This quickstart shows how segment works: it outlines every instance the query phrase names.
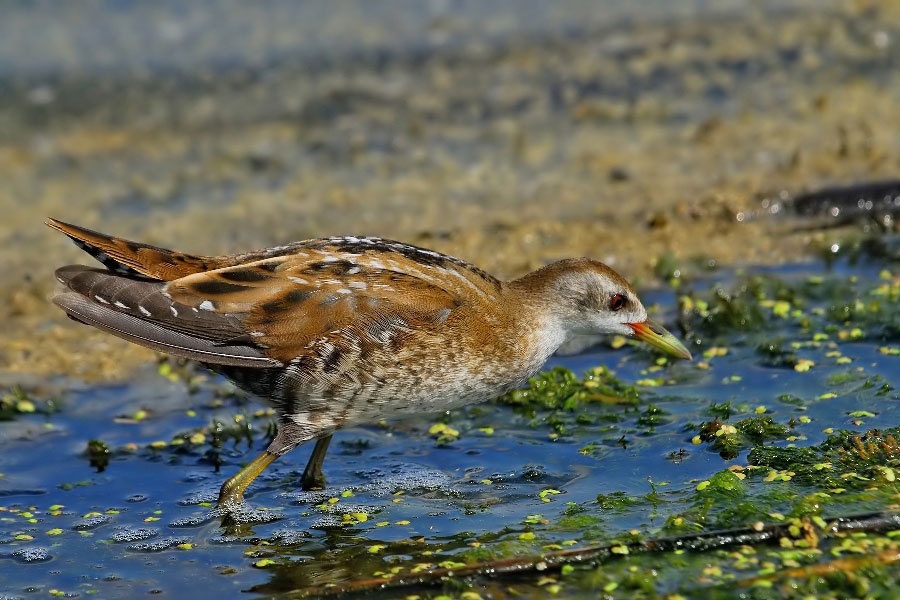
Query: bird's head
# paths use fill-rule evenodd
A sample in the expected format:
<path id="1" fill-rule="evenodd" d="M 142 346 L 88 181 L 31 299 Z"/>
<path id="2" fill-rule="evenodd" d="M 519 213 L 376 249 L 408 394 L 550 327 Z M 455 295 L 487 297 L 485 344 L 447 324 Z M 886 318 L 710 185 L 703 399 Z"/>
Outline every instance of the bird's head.
<path id="1" fill-rule="evenodd" d="M 588 258 L 559 260 L 520 279 L 533 289 L 535 298 L 556 317 L 566 336 L 607 334 L 628 336 L 642 341 L 670 355 L 691 360 L 691 353 L 676 337 L 656 322 L 648 318 L 647 311 L 628 282 L 607 265 Z"/>

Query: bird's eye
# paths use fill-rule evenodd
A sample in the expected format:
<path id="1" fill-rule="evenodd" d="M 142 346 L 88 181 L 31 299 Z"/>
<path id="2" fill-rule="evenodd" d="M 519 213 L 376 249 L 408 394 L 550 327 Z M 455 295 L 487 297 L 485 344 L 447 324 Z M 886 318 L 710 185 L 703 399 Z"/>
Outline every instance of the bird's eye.
<path id="1" fill-rule="evenodd" d="M 625 307 L 627 300 L 626 296 L 622 294 L 616 294 L 611 297 L 608 307 L 612 311 L 618 311 Z"/>

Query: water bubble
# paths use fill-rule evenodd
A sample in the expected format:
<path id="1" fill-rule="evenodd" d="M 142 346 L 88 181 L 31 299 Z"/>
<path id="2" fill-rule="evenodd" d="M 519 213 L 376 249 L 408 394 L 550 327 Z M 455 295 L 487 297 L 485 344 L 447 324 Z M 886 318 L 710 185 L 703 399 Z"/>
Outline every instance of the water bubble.
<path id="1" fill-rule="evenodd" d="M 419 465 L 407 463 L 400 463 L 392 466 L 388 469 L 375 468 L 356 472 L 358 476 L 370 480 L 365 486 L 357 486 L 360 491 L 368 491 L 377 497 L 391 495 L 398 491 L 408 491 L 417 489 L 430 491 L 443 490 L 452 493 L 451 480 L 448 475 L 441 471 L 425 468 Z"/>
<path id="2" fill-rule="evenodd" d="M 135 529 L 124 529 L 113 533 L 110 539 L 115 542 L 135 542 L 141 540 L 146 540 L 155 537 L 159 534 L 159 530 L 154 528 L 139 528 Z"/>
<path id="3" fill-rule="evenodd" d="M 220 487 L 213 484 L 202 487 L 190 493 L 179 502 L 180 505 L 185 506 L 195 506 L 204 503 L 215 503 L 218 499 Z"/>
<path id="4" fill-rule="evenodd" d="M 40 547 L 30 547 L 18 549 L 12 552 L 12 557 L 22 562 L 37 562 L 50 560 L 52 556 L 46 548 Z"/>
<path id="5" fill-rule="evenodd" d="M 308 541 L 312 537 L 310 533 L 297 526 L 296 528 L 284 529 L 280 529 L 273 532 L 271 537 L 273 541 L 277 541 L 286 545 L 294 545 Z"/>
<path id="6" fill-rule="evenodd" d="M 230 521 L 235 524 L 245 524 L 243 523 L 258 524 L 272 522 L 280 520 L 282 515 L 273 511 L 257 509 L 247 504 L 243 504 L 223 509 L 216 509 L 212 514 L 222 516 L 227 515 Z"/>
<path id="7" fill-rule="evenodd" d="M 85 518 L 80 522 L 75 524 L 72 528 L 75 530 L 86 530 L 98 527 L 109 522 L 112 519 L 107 515 L 93 515 Z"/>
<path id="8" fill-rule="evenodd" d="M 289 500 L 302 504 L 319 504 L 329 499 L 333 494 L 326 491 L 301 491 L 303 490 L 284 494 Z"/>
<path id="9" fill-rule="evenodd" d="M 176 537 L 173 536 L 150 542 L 136 543 L 129 546 L 127 549 L 138 552 L 160 552 L 182 544 L 188 543 L 191 539 L 187 537 Z"/>
<path id="10" fill-rule="evenodd" d="M 216 511 L 210 510 L 208 512 L 194 516 L 177 519 L 170 522 L 168 526 L 175 528 L 189 528 L 201 526 L 210 522 L 222 515 L 216 514 Z"/>

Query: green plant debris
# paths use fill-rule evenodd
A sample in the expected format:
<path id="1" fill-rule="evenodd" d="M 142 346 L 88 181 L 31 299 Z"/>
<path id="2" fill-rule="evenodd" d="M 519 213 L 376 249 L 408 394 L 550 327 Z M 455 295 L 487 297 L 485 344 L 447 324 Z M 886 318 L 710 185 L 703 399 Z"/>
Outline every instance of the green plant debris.
<path id="1" fill-rule="evenodd" d="M 495 402 L 407 422 L 388 421 L 337 435 L 325 464 L 328 486 L 321 492 L 301 492 L 297 483 L 307 456 L 303 449 L 274 463 L 247 492 L 248 504 L 277 520 L 234 531 L 226 550 L 246 554 L 216 561 L 237 573 L 261 568 L 272 582 L 252 592 L 270 596 L 294 584 L 350 569 L 361 579 L 418 577 L 444 569 L 453 573 L 480 563 L 606 546 L 603 563 L 548 566 L 521 580 L 445 577 L 445 595 L 549 595 L 594 597 L 601 588 L 612 597 L 695 597 L 699 591 L 749 590 L 760 597 L 787 584 L 808 590 L 847 590 L 849 560 L 879 556 L 900 544 L 896 534 L 834 535 L 829 528 L 837 516 L 889 509 L 900 504 L 897 394 L 893 379 L 900 336 L 869 319 L 873 313 L 891 316 L 900 293 L 870 294 L 864 281 L 829 273 L 814 280 L 755 276 L 701 290 L 689 277 L 679 276 L 684 332 L 696 353 L 694 362 L 660 361 L 646 352 L 619 351 L 602 355 L 616 370 L 596 366 L 579 376 L 563 366 L 548 370 Z M 101 477 L 88 474 L 81 456 L 82 475 L 66 475 L 43 506 L 0 505 L 0 536 L 14 549 L 31 544 L 55 549 L 84 541 L 95 552 L 124 547 L 111 541 L 112 531 L 136 526 L 159 538 L 170 529 L 181 535 L 158 554 L 190 551 L 196 558 L 214 552 L 191 524 L 211 513 L 219 483 L 259 453 L 274 435 L 272 407 L 248 401 L 213 377 L 190 384 L 190 367 L 174 364 L 162 369 L 161 385 L 183 394 L 168 410 L 143 399 L 119 411 L 128 417 L 97 433 L 96 456 L 112 461 Z M 783 528 L 775 538 L 711 549 L 694 546 L 692 540 L 736 531 L 759 532 L 776 525 Z M 27 398 L 37 410 L 9 413 L 40 436 L 46 421 L 40 392 L 9 389 L 10 397 Z M 854 576 L 876 590 L 881 577 L 900 574 L 890 564 L 876 559 Z M 107 501 L 110 492 L 138 473 L 137 487 L 153 499 Z M 401 464 L 415 461 L 427 475 L 381 488 Z M 683 540 L 679 547 L 651 555 L 641 551 L 639 545 L 669 539 Z M 828 309 L 845 292 L 854 297 L 850 312 Z M 141 472 L 172 473 L 168 487 Z M 818 570 L 846 568 L 822 584 Z M 402 597 L 434 597 L 438 590 L 415 590 Z M 893 277 L 878 280 L 876 288 L 895 286 Z M 68 432 L 64 412 L 53 417 Z"/>
<path id="2" fill-rule="evenodd" d="M 528 388 L 512 391 L 497 400 L 501 403 L 535 410 L 539 409 L 548 410 L 557 409 L 573 411 L 588 403 L 595 402 L 603 402 L 634 405 L 638 403 L 641 394 L 637 387 L 627 385 L 603 365 L 585 373 L 583 378 L 578 377 L 568 369 L 561 366 L 542 372 L 529 380 Z"/>
<path id="3" fill-rule="evenodd" d="M 50 415 L 58 409 L 58 399 L 54 397 L 42 397 L 31 394 L 20 386 L 14 386 L 5 390 L 0 386 L 0 421 L 14 420 L 17 415 L 39 414 L 44 415 Z"/>
<path id="4" fill-rule="evenodd" d="M 98 473 L 102 473 L 107 467 L 109 463 L 111 451 L 108 445 L 101 440 L 93 439 L 88 442 L 86 451 L 88 456 L 91 467 L 95 468 Z"/>
<path id="5" fill-rule="evenodd" d="M 698 435 L 696 440 L 707 443 L 724 458 L 729 460 L 737 457 L 740 451 L 750 446 L 757 446 L 773 440 L 784 440 L 791 430 L 790 426 L 777 423 L 771 416 L 757 416 L 739 420 L 733 425 L 725 423 L 717 419 L 703 423 L 697 427 Z M 717 409 L 712 412 L 723 413 Z"/>
<path id="6" fill-rule="evenodd" d="M 900 330 L 900 279 L 892 277 L 874 288 L 858 278 L 833 276 L 811 280 L 793 280 L 767 275 L 750 275 L 730 286 L 716 285 L 704 291 L 690 289 L 681 298 L 681 325 L 690 338 L 696 338 L 703 346 L 716 347 L 733 345 L 736 339 L 758 338 L 756 344 L 759 352 L 771 366 L 780 366 L 806 371 L 813 366 L 809 357 L 803 355 L 804 350 L 826 347 L 836 348 L 836 342 L 845 342 L 894 338 Z M 785 321 L 796 331 L 797 336 L 766 339 L 773 331 L 785 332 Z"/>
<path id="7" fill-rule="evenodd" d="M 589 427 L 593 428 L 602 423 L 614 423 L 620 421 L 627 410 L 632 409 L 642 401 L 652 399 L 653 395 L 637 386 L 627 385 L 605 366 L 600 366 L 585 373 L 583 378 L 579 378 L 570 370 L 563 367 L 557 367 L 539 374 L 529 380 L 528 388 L 509 392 L 495 401 L 499 404 L 511 406 L 520 414 L 530 419 L 532 426 L 549 425 L 556 435 L 569 435 Z M 664 420 L 664 411 L 652 406 L 647 408 L 642 416 L 642 427 L 648 427 Z M 587 448 L 586 453 L 592 452 L 594 448 Z"/>
<path id="8" fill-rule="evenodd" d="M 160 376 L 171 382 L 184 384 L 189 393 L 196 393 L 200 388 L 209 378 L 208 373 L 194 362 L 165 355 L 162 355 L 159 360 L 157 371 Z"/>
<path id="9" fill-rule="evenodd" d="M 792 478 L 805 483 L 816 483 L 824 489 L 854 490 L 875 488 L 879 493 L 891 494 L 900 492 L 892 470 L 900 464 L 900 428 L 875 429 L 861 434 L 847 431 L 834 432 L 822 443 L 812 447 L 798 448 L 757 447 L 750 451 L 748 458 L 750 464 L 794 473 Z"/>

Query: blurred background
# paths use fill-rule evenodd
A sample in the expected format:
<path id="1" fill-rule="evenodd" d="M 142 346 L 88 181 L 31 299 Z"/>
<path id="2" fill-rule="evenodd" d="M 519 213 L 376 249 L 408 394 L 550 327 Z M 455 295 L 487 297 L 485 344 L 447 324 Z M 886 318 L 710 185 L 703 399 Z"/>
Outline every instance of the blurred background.
<path id="1" fill-rule="evenodd" d="M 380 235 L 428 246 L 469 259 L 501 277 L 511 277 L 564 255 L 587 255 L 604 260 L 638 281 L 665 257 L 711 259 L 719 264 L 768 264 L 802 259 L 814 234 L 786 235 L 772 220 L 736 219 L 759 210 L 760 200 L 829 185 L 890 177 L 900 166 L 898 5 L 886 2 L 808 0 L 762 2 L 689 0 L 536 2 L 395 1 L 378 3 L 96 0 L 79 2 L 0 3 L 0 313 L 11 341 L 0 352 L 0 371 L 67 371 L 71 331 L 81 339 L 95 334 L 69 327 L 47 303 L 54 266 L 85 257 L 41 224 L 47 215 L 178 250 L 211 254 L 253 249 L 305 238 L 346 233 Z"/>

